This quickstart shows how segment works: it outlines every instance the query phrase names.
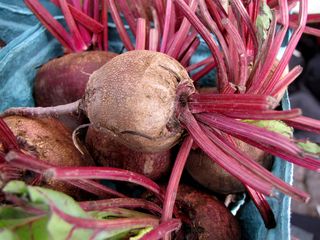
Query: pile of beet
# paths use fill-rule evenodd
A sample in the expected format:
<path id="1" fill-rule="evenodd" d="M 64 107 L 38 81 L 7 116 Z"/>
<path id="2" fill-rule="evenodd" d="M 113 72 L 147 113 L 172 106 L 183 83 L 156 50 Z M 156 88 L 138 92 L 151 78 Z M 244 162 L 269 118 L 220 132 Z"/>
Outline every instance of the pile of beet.
<path id="1" fill-rule="evenodd" d="M 279 110 L 278 105 L 286 88 L 301 72 L 301 66 L 288 71 L 286 67 L 298 41 L 304 31 L 310 33 L 311 29 L 305 25 L 310 21 L 320 20 L 319 16 L 307 16 L 307 0 L 291 1 L 249 1 L 232 0 L 230 4 L 217 1 L 193 0 L 115 1 L 111 0 L 81 1 L 52 0 L 61 10 L 65 18 L 68 31 L 37 1 L 25 0 L 26 4 L 43 24 L 63 46 L 66 54 L 45 64 L 39 70 L 35 80 L 34 96 L 38 108 L 11 108 L 1 114 L 0 125 L 0 183 L 4 184 L 14 179 L 21 179 L 29 184 L 45 186 L 68 193 L 78 200 L 88 200 L 80 205 L 84 208 L 97 210 L 120 207 L 135 208 L 153 215 L 159 221 L 140 239 L 241 239 L 241 232 L 238 221 L 221 202 L 230 200 L 230 194 L 247 192 L 258 208 L 267 228 L 272 228 L 277 225 L 265 196 L 277 197 L 280 192 L 307 203 L 309 195 L 276 178 L 269 170 L 273 162 L 272 155 L 315 171 L 320 169 L 319 152 L 312 151 L 312 143 L 292 138 L 293 128 L 320 133 L 320 122 L 303 116 L 299 109 Z M 123 54 L 108 52 L 108 19 L 109 13 L 117 28 L 119 36 L 126 50 Z M 203 92 L 198 89 L 198 82 L 211 71 L 216 71 L 216 87 Z M 192 62 L 203 39 L 211 55 L 197 63 Z M 277 55 L 289 27 L 294 31 L 280 60 Z M 289 11 L 299 1 L 301 11 L 295 16 L 289 16 Z M 152 201 L 144 200 L 143 187 L 154 194 Z M 132 225 L 139 223 L 138 218 L 132 218 Z"/>

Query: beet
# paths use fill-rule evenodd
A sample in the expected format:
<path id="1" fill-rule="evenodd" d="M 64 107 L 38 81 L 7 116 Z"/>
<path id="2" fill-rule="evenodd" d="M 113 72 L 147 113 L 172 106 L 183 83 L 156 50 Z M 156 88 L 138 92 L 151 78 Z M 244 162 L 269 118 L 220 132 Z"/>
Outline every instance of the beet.
<path id="1" fill-rule="evenodd" d="M 3 119 L 17 138 L 20 146 L 23 151 L 37 157 L 41 160 L 57 166 L 91 166 L 95 164 L 89 159 L 85 159 L 74 146 L 71 136 L 71 132 L 57 120 L 52 118 L 42 118 L 40 119 L 17 116 L 8 116 Z M 79 199 L 79 189 L 60 181 L 51 181 L 46 183 L 41 183 L 41 185 L 60 191 L 62 191 Z M 23 175 L 23 179 L 27 182 L 34 181 L 35 175 L 28 171 Z"/>
<path id="2" fill-rule="evenodd" d="M 83 96 L 90 75 L 108 61 L 117 55 L 116 53 L 101 51 L 86 51 L 88 52 L 75 53 L 71 53 L 52 60 L 42 66 L 36 76 L 34 90 L 34 95 L 37 106 L 54 106 L 62 104 L 70 103 L 79 99 Z"/>
<path id="3" fill-rule="evenodd" d="M 195 239 L 204 240 L 208 239 L 223 240 L 234 240 L 241 239 L 241 231 L 240 226 L 237 220 L 224 205 L 213 196 L 197 190 L 187 185 L 180 185 L 178 191 L 176 205 L 180 214 L 181 214 L 183 225 L 181 232 L 177 234 L 177 239 Z"/>
<path id="4" fill-rule="evenodd" d="M 113 137 L 105 133 L 98 132 L 93 128 L 89 127 L 86 137 L 86 145 L 92 156 L 96 162 L 100 165 L 108 167 L 114 167 L 124 169 L 138 173 L 144 175 L 149 178 L 155 180 L 160 178 L 168 173 L 170 167 L 170 163 L 171 157 L 170 150 L 154 153 L 147 153 L 139 152 L 132 150 L 128 148 L 122 144 L 117 142 L 115 137 Z"/>
<path id="5" fill-rule="evenodd" d="M 236 193 L 245 191 L 245 188 L 241 182 L 227 172 L 216 163 L 211 160 L 203 151 L 199 149 L 191 150 L 191 151 L 186 164 L 186 168 L 189 174 L 199 183 L 206 188 L 218 193 L 225 194 Z M 237 147 L 252 159 L 259 163 L 261 165 L 270 170 L 273 163 L 272 156 L 259 149 L 241 141 L 234 138 Z"/>
<path id="6" fill-rule="evenodd" d="M 114 58 L 90 76 L 83 103 L 85 111 L 93 126 L 100 131 L 104 131 L 117 137 L 118 140 L 133 150 L 147 152 L 157 152 L 169 149 L 179 140 L 183 132 L 183 130 L 175 115 L 176 111 L 176 96 L 177 86 L 184 81 L 193 86 L 186 70 L 174 59 L 164 54 L 150 51 L 130 51 Z"/>

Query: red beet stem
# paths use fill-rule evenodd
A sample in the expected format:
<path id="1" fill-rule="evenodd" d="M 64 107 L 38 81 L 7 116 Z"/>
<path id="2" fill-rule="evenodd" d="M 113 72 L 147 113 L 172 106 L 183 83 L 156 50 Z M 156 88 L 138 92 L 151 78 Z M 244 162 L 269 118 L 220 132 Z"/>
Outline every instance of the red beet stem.
<path id="1" fill-rule="evenodd" d="M 101 33 L 99 32 L 103 31 L 103 25 L 80 10 L 69 4 L 68 6 L 69 6 L 71 13 L 75 20 L 76 20 L 89 30 L 94 33 Z"/>
<path id="2" fill-rule="evenodd" d="M 273 185 L 277 189 L 290 196 L 298 200 L 307 202 L 309 199 L 309 195 L 302 191 L 298 190 L 290 185 L 284 182 L 276 177 L 270 172 L 255 161 L 253 160 L 235 146 L 234 143 L 223 135 L 219 134 L 215 131 L 211 130 L 207 127 L 203 126 L 205 132 L 211 140 L 225 152 L 226 154 L 235 159 L 241 164 L 247 168 L 254 174 L 260 177 L 265 181 Z"/>
<path id="3" fill-rule="evenodd" d="M 125 0 L 118 0 L 118 2 L 117 2 L 121 10 L 121 11 L 129 26 L 130 30 L 135 37 L 136 35 L 136 21 L 134 16 L 128 5 L 127 1 Z"/>
<path id="4" fill-rule="evenodd" d="M 194 70 L 202 67 L 205 65 L 210 64 L 208 63 L 213 63 L 215 61 L 213 57 L 211 56 L 203 60 L 188 66 L 187 68 L 186 66 L 186 69 L 189 73 Z"/>
<path id="5" fill-rule="evenodd" d="M 15 136 L 11 130 L 2 118 L 0 118 L 0 141 L 3 145 L 5 149 L 5 151 L 14 150 L 20 151 L 20 148 L 17 141 Z"/>
<path id="6" fill-rule="evenodd" d="M 61 24 L 55 19 L 52 16 L 38 1 L 28 0 L 24 0 L 29 9 L 33 12 L 38 19 L 48 30 L 63 46 L 64 47 L 71 52 L 78 50 L 74 48 L 71 35 L 67 32 Z"/>
<path id="7" fill-rule="evenodd" d="M 308 14 L 307 19 L 307 23 L 316 23 L 320 22 L 320 14 L 318 13 L 314 14 Z M 298 21 L 299 17 L 299 15 L 297 14 L 291 14 L 289 18 L 291 22 L 292 20 L 293 22 Z"/>
<path id="8" fill-rule="evenodd" d="M 115 24 L 119 33 L 119 35 L 125 47 L 128 51 L 134 50 L 134 47 L 124 26 L 118 11 L 114 0 L 108 0 L 110 11 Z"/>
<path id="9" fill-rule="evenodd" d="M 243 166 L 237 162 L 237 160 L 232 158 L 228 155 L 223 152 L 215 143 L 213 143 L 203 131 L 194 117 L 188 109 L 185 109 L 183 113 L 180 116 L 180 120 L 194 140 L 197 145 L 215 162 L 218 164 L 232 175 L 239 179 L 243 184 L 247 184 L 259 191 L 269 196 L 274 195 L 274 188 L 267 182 L 263 180 L 258 176 L 252 174 L 252 172 L 248 170 Z"/>
<path id="10" fill-rule="evenodd" d="M 146 46 L 146 20 L 142 18 L 138 18 L 137 23 L 136 40 L 136 45 L 135 50 L 145 50 Z"/>
<path id="11" fill-rule="evenodd" d="M 157 29 L 153 28 L 151 30 L 150 28 L 149 37 L 149 48 L 147 48 L 151 51 L 158 51 L 159 41 L 160 36 L 159 35 L 159 31 Z"/>
<path id="12" fill-rule="evenodd" d="M 191 58 L 196 51 L 200 44 L 200 40 L 197 38 L 195 38 L 193 42 L 192 42 L 190 46 L 188 46 L 187 50 L 184 55 L 180 61 L 181 65 L 183 65 L 185 68 L 189 63 Z"/>
<path id="13" fill-rule="evenodd" d="M 196 117 L 202 122 L 210 126 L 214 126 L 218 129 L 227 133 L 262 150 L 269 153 L 289 161 L 300 166 L 307 168 L 314 171 L 320 171 L 320 162 L 316 159 L 312 157 L 305 155 L 305 153 L 289 139 L 277 133 L 268 131 L 268 130 L 228 118 L 218 114 L 206 114 L 197 114 Z"/>
<path id="14" fill-rule="evenodd" d="M 236 137 L 240 136 L 246 139 L 250 139 L 260 144 L 258 145 L 266 145 L 283 152 L 289 153 L 295 155 L 301 155 L 302 151 L 288 138 L 278 133 L 269 131 L 263 128 L 252 125 L 242 122 L 236 120 L 222 115 L 217 113 L 203 113 L 199 114 L 196 114 L 196 118 L 200 121 L 210 126 L 213 126 L 218 129 Z"/>
<path id="15" fill-rule="evenodd" d="M 225 39 L 222 33 L 218 27 L 216 23 L 211 17 L 205 2 L 204 0 L 200 0 L 199 3 L 200 3 L 200 7 L 201 13 L 208 27 L 212 33 L 216 36 L 218 40 L 225 58 L 226 67 L 229 73 L 229 81 L 233 79 L 236 74 L 233 70 L 231 58 L 230 52 Z"/>
<path id="16" fill-rule="evenodd" d="M 59 2 L 60 8 L 64 16 L 66 22 L 68 26 L 72 36 L 73 40 L 73 44 L 76 51 L 77 52 L 81 52 L 87 49 L 87 46 L 84 41 L 82 37 L 71 13 L 66 0 L 58 0 Z"/>
<path id="17" fill-rule="evenodd" d="M 228 78 L 226 70 L 226 66 L 224 64 L 223 57 L 216 42 L 214 40 L 210 33 L 194 13 L 190 7 L 182 0 L 176 0 L 175 2 L 181 11 L 199 33 L 206 42 L 207 43 L 210 50 L 218 65 L 218 87 L 221 91 L 222 92 L 227 88 L 228 82 Z"/>
<path id="18" fill-rule="evenodd" d="M 319 134 L 320 134 L 320 121 L 318 120 L 303 116 L 300 116 L 295 118 L 286 120 L 285 122 L 290 126 L 298 129 L 316 133 Z"/>
<path id="19" fill-rule="evenodd" d="M 30 170 L 36 173 L 41 174 L 47 169 L 55 166 L 46 162 L 38 160 L 34 157 L 18 152 L 14 151 L 10 151 L 5 157 L 6 161 L 8 161 L 10 165 L 17 168 Z M 108 197 L 112 195 L 120 197 L 126 196 L 112 189 L 93 181 L 84 179 L 85 180 L 78 180 L 68 181 L 68 183 L 99 196 L 104 196 Z"/>
<path id="20" fill-rule="evenodd" d="M 236 110 L 234 111 L 224 110 L 218 111 L 222 114 L 229 117 L 238 119 L 242 119 L 263 120 L 285 120 L 295 118 L 302 115 L 301 109 L 290 109 L 292 110 L 273 111 L 275 110 L 249 111 L 251 112 L 245 111 L 241 111 Z"/>
<path id="21" fill-rule="evenodd" d="M 206 3 L 208 10 L 215 21 L 220 31 L 222 32 L 224 31 L 224 27 L 222 26 L 221 21 L 223 17 L 227 17 L 227 15 L 223 7 L 221 6 L 220 1 L 216 1 L 206 0 Z"/>
<path id="22" fill-rule="evenodd" d="M 183 170 L 193 143 L 193 140 L 189 135 L 183 142 L 175 161 L 170 177 L 166 191 L 163 206 L 163 212 L 161 222 L 165 222 L 171 219 L 173 211 L 179 184 Z"/>
<path id="23" fill-rule="evenodd" d="M 191 30 L 188 35 L 183 44 L 180 51 L 179 56 L 177 59 L 181 59 L 185 54 L 186 52 L 189 48 L 193 42 L 194 42 L 198 35 L 198 33 L 192 29 Z"/>
<path id="24" fill-rule="evenodd" d="M 143 199 L 129 198 L 122 197 L 120 198 L 105 199 L 103 200 L 89 201 L 79 202 L 80 206 L 86 211 L 102 211 L 106 208 L 114 207 L 121 208 L 140 208 L 144 209 L 161 214 L 162 210 L 159 206 L 152 202 Z"/>
<path id="25" fill-rule="evenodd" d="M 96 26 L 97 23 L 100 24 L 97 22 L 93 23 L 92 22 L 93 19 L 91 18 L 87 15 L 82 12 L 81 6 L 80 2 L 76 0 L 72 0 L 71 3 L 68 3 L 68 6 L 72 15 L 74 18 L 78 23 L 79 30 L 81 35 L 82 36 L 85 43 L 88 47 L 91 43 L 91 36 L 88 30 L 87 29 L 93 24 Z M 85 21 L 83 22 L 82 20 L 84 19 Z M 77 20 L 76 18 L 77 16 Z"/>
<path id="26" fill-rule="evenodd" d="M 274 214 L 271 208 L 264 195 L 256 191 L 250 187 L 248 186 L 246 186 L 246 188 L 250 196 L 258 210 L 264 222 L 266 228 L 271 229 L 276 227 L 276 222 Z"/>
<path id="27" fill-rule="evenodd" d="M 257 56 L 252 69 L 250 73 L 249 77 L 247 81 L 247 89 L 253 89 L 260 85 L 261 86 L 263 82 L 262 83 L 262 79 L 259 79 L 258 76 L 264 65 L 266 61 L 266 60 L 269 56 L 269 52 L 274 41 L 274 39 L 276 31 L 277 23 L 275 13 L 272 14 L 272 19 L 270 25 L 269 30 L 268 30 L 266 39 L 262 45 L 261 47 L 260 54 Z M 253 85 L 255 86 L 250 86 Z"/>
<path id="28" fill-rule="evenodd" d="M 303 33 L 311 35 L 318 37 L 320 37 L 320 29 L 315 28 L 307 26 L 305 26 Z M 290 20 L 289 25 L 292 28 L 298 28 L 299 25 L 295 22 L 291 22 Z"/>
<path id="29" fill-rule="evenodd" d="M 299 19 L 299 26 L 294 32 L 291 37 L 283 55 L 272 76 L 268 82 L 266 83 L 267 85 L 258 92 L 263 93 L 267 93 L 267 94 L 272 91 L 279 80 L 292 55 L 293 51 L 294 51 L 299 40 L 300 39 L 305 27 L 307 18 L 307 0 L 300 0 Z"/>
<path id="30" fill-rule="evenodd" d="M 229 36 L 230 41 L 234 44 L 236 51 L 237 49 L 238 54 L 237 59 L 238 57 L 239 61 L 237 64 L 239 69 L 239 73 L 236 73 L 236 75 L 234 79 L 234 83 L 239 92 L 241 93 L 245 92 L 248 70 L 247 53 L 246 48 L 242 39 L 237 30 L 227 18 L 222 19 L 222 23 L 229 35 Z"/>
<path id="31" fill-rule="evenodd" d="M 142 228 L 147 227 L 154 227 L 158 225 L 159 221 L 158 219 L 150 217 L 146 217 L 142 218 L 142 217 L 131 218 L 115 219 L 101 220 L 91 219 L 87 219 L 79 217 L 72 216 L 67 214 L 61 210 L 51 201 L 50 206 L 53 212 L 63 219 L 65 221 L 73 225 L 77 228 L 92 229 L 100 229 L 106 231 L 110 231 L 120 229 Z"/>
<path id="32" fill-rule="evenodd" d="M 179 230 L 181 226 L 181 221 L 177 219 L 172 219 L 162 223 L 149 232 L 143 236 L 140 240 L 151 240 L 149 239 L 156 240 L 161 239 L 165 237 L 166 235 L 171 233 L 171 232 Z"/>
<path id="33" fill-rule="evenodd" d="M 163 31 L 164 21 L 165 17 L 164 16 L 165 12 L 165 8 L 164 3 L 162 0 L 155 0 L 154 3 L 157 14 L 159 21 L 159 32 Z"/>
<path id="34" fill-rule="evenodd" d="M 50 107 L 23 107 L 11 108 L 7 110 L 0 114 L 0 117 L 3 117 L 13 115 L 32 117 L 58 117 L 62 115 L 69 114 L 73 114 L 77 115 L 79 110 L 79 104 L 81 103 L 81 99 L 76 101 L 68 104 Z"/>
<path id="35" fill-rule="evenodd" d="M 190 30 L 191 25 L 189 21 L 185 18 L 184 18 L 177 33 L 175 34 L 174 39 L 170 47 L 165 53 L 168 55 L 173 57 L 174 58 L 178 58 L 179 54 L 184 42 L 186 39 Z M 198 1 L 196 0 L 190 0 L 189 7 L 194 13 L 198 5 Z"/>
<path id="36" fill-rule="evenodd" d="M 283 92 L 289 85 L 290 84 L 302 73 L 303 69 L 301 66 L 296 66 L 285 76 L 276 83 L 275 86 L 271 92 L 271 95 L 276 97 L 277 96 Z"/>
<path id="37" fill-rule="evenodd" d="M 256 56 L 257 56 L 259 46 L 258 45 L 258 41 L 255 33 L 256 31 L 255 26 L 251 20 L 241 0 L 235 0 L 231 1 L 231 4 L 237 12 L 241 16 L 243 20 L 242 22 L 245 25 L 253 43 L 254 58 Z"/>
<path id="38" fill-rule="evenodd" d="M 267 81 L 268 74 L 269 74 L 272 67 L 275 62 L 275 60 L 281 46 L 288 29 L 288 6 L 286 1 L 280 1 L 280 23 L 282 24 L 282 28 L 278 31 L 277 35 L 276 35 L 272 44 L 269 48 L 265 50 L 268 54 L 264 62 L 261 70 L 258 75 L 258 76 L 255 77 L 255 81 L 251 87 L 248 91 L 248 93 L 256 93 L 261 92 L 262 88 L 264 91 L 265 87 L 266 86 L 264 86 Z M 272 49 L 272 51 L 269 50 Z"/>
<path id="39" fill-rule="evenodd" d="M 161 191 L 159 186 L 154 182 L 148 178 L 142 175 L 129 171 L 115 168 L 103 167 L 60 167 L 58 168 L 50 168 L 45 172 L 45 176 L 50 179 L 51 178 L 59 180 L 63 180 L 90 179 L 104 179 L 120 181 L 124 181 L 134 183 L 143 186 L 148 189 L 161 196 Z"/>
<path id="40" fill-rule="evenodd" d="M 108 51 L 108 18 L 108 11 L 107 0 L 102 0 L 102 6 L 101 17 L 101 21 L 103 26 L 103 30 L 102 39 L 103 43 L 102 45 L 104 50 L 107 51 Z"/>
<path id="41" fill-rule="evenodd" d="M 161 43 L 160 52 L 164 53 L 165 51 L 166 53 L 167 46 L 169 39 L 171 36 L 169 35 L 171 31 L 170 30 L 171 26 L 172 28 L 172 22 L 171 20 L 173 16 L 172 17 L 173 7 L 173 0 L 167 0 L 166 10 L 165 14 L 164 27 L 162 39 Z"/>

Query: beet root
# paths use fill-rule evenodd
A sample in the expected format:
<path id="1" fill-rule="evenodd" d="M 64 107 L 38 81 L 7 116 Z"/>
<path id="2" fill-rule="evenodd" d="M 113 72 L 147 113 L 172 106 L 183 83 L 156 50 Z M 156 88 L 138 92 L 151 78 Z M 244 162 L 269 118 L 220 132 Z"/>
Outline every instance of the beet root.
<path id="1" fill-rule="evenodd" d="M 139 152 L 132 150 L 128 148 L 124 145 L 116 141 L 116 138 L 109 135 L 105 133 L 98 132 L 93 128 L 89 127 L 86 137 L 86 145 L 89 151 L 96 162 L 100 165 L 108 167 L 112 167 L 124 169 L 138 173 L 143 175 L 151 179 L 155 180 L 160 178 L 164 176 L 168 173 L 170 166 L 171 155 L 170 150 L 154 153 L 149 153 Z"/>
<path id="2" fill-rule="evenodd" d="M 183 227 L 177 234 L 177 239 L 195 239 L 204 240 L 208 239 L 223 240 L 227 240 L 231 239 L 235 240 L 241 238 L 241 231 L 240 226 L 237 220 L 224 205 L 213 196 L 197 190 L 187 185 L 180 185 L 178 191 L 176 203 L 180 217 L 183 223 Z"/>
<path id="3" fill-rule="evenodd" d="M 217 193 L 226 194 L 244 192 L 245 188 L 243 184 L 236 178 L 231 175 L 222 168 L 216 163 L 211 160 L 201 149 L 196 149 L 191 151 L 186 164 L 186 168 L 188 172 L 192 177 L 194 179 L 203 186 Z M 257 148 L 237 139 L 234 139 L 238 149 L 242 150 L 249 157 L 257 162 L 261 165 L 268 169 L 271 169 L 273 163 L 272 156 Z"/>
<path id="4" fill-rule="evenodd" d="M 3 119 L 17 138 L 20 146 L 23 151 L 36 157 L 41 160 L 57 166 L 90 166 L 95 164 L 89 159 L 83 158 L 79 151 L 74 147 L 70 131 L 62 124 L 58 120 L 51 118 L 43 118 L 39 119 L 16 116 L 8 116 Z M 41 182 L 40 185 L 60 191 L 79 199 L 80 189 L 63 182 L 53 180 L 49 182 Z M 26 171 L 22 176 L 23 180 L 30 184 L 35 180 L 36 175 L 28 171 Z"/>
<path id="5" fill-rule="evenodd" d="M 73 102 L 83 97 L 87 83 L 91 74 L 111 59 L 117 55 L 116 53 L 101 51 L 87 51 L 87 52 L 67 54 L 59 58 L 54 59 L 43 65 L 38 72 L 36 76 L 34 90 L 34 94 L 36 105 L 45 107 L 46 106 L 54 106 Z"/>
<path id="6" fill-rule="evenodd" d="M 176 117 L 176 107 L 178 99 L 176 94 L 178 86 L 183 83 L 189 84 L 190 88 L 194 89 L 192 82 L 183 66 L 178 62 L 172 58 L 162 53 L 149 51 L 139 51 L 137 50 L 118 55 L 92 74 L 87 85 L 86 92 L 83 102 L 83 107 L 90 121 L 98 131 L 103 131 L 117 137 L 120 143 L 124 144 L 131 149 L 143 152 L 158 152 L 168 149 L 177 143 L 183 133 L 183 129 Z"/>

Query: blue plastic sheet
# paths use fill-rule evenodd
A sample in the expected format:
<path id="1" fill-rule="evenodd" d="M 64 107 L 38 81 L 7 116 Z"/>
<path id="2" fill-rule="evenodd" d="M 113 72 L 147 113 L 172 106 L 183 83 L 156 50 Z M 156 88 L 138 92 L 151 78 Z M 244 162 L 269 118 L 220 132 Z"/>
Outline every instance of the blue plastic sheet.
<path id="1" fill-rule="evenodd" d="M 0 0 L 0 37 L 9 43 L 6 47 L 0 50 L 0 111 L 16 106 L 33 106 L 34 103 L 32 95 L 33 81 L 38 68 L 49 60 L 62 54 L 62 49 L 60 45 L 37 21 L 31 13 L 23 4 L 23 1 L 12 1 Z M 276 199 L 269 199 L 269 202 L 275 214 L 277 225 L 275 229 L 269 230 L 265 228 L 261 218 L 254 205 L 251 201 L 246 203 L 240 207 L 237 216 L 240 220 L 244 231 L 244 239 L 255 240 L 259 239 L 276 240 L 290 240 L 290 198 L 280 194 Z M 272 171 L 274 174 L 287 182 L 291 183 L 292 179 L 292 165 L 280 159 L 276 159 Z M 112 38 L 110 45 L 110 51 L 120 52 L 124 50 L 123 46 L 119 41 L 115 30 L 112 23 L 110 23 L 110 34 Z M 198 56 L 192 60 L 196 61 L 208 54 L 208 50 L 203 45 Z M 51 4 L 47 1 L 43 1 L 52 13 L 56 14 L 60 12 Z M 288 96 L 286 94 L 283 99 L 283 109 L 290 109 Z M 208 79 L 213 79 L 211 75 Z"/>

